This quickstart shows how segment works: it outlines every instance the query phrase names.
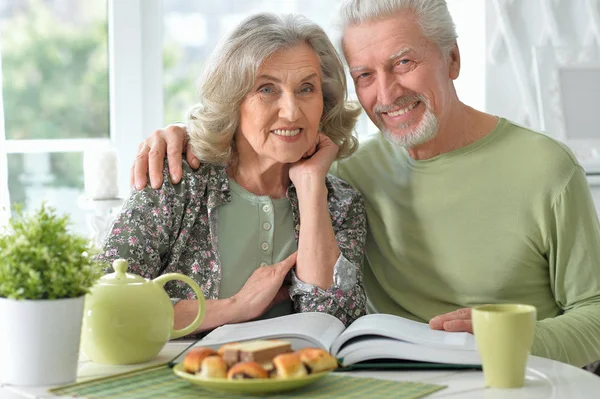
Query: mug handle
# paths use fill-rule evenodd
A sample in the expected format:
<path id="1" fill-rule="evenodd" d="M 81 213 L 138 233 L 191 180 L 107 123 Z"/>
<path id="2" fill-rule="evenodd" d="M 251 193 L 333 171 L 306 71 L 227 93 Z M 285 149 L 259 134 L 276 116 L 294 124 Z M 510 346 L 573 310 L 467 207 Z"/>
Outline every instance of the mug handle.
<path id="1" fill-rule="evenodd" d="M 171 327 L 171 332 L 170 339 L 174 339 L 179 338 L 192 332 L 200 325 L 205 315 L 206 308 L 205 303 L 205 298 L 201 289 L 196 282 L 189 277 L 178 273 L 170 273 L 160 276 L 152 281 L 164 289 L 164 285 L 169 281 L 178 280 L 182 281 L 190 286 L 196 295 L 198 302 L 198 313 L 196 317 L 187 327 L 177 330 Z"/>

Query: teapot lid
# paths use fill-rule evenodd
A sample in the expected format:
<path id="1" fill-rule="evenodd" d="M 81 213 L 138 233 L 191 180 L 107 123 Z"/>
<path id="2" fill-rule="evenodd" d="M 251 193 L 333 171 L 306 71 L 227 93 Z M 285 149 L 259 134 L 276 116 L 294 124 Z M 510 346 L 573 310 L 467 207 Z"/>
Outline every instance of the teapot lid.
<path id="1" fill-rule="evenodd" d="M 115 272 L 108 274 L 104 276 L 99 279 L 98 284 L 103 285 L 123 285 L 135 283 L 142 283 L 147 282 L 147 279 L 135 274 L 126 273 L 128 268 L 128 264 L 127 260 L 123 259 L 116 259 L 112 265 Z"/>

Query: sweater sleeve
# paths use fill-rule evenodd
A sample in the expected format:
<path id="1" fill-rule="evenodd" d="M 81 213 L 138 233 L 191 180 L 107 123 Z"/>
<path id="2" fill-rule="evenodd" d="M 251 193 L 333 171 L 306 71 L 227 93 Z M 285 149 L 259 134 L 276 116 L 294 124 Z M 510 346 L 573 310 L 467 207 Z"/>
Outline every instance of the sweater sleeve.
<path id="1" fill-rule="evenodd" d="M 559 316 L 538 321 L 532 350 L 532 354 L 557 360 L 577 366 L 583 366 L 600 358 L 600 226 L 586 178 L 581 166 L 575 166 L 566 185 L 553 201 L 548 223 L 549 252 L 548 257 L 551 287 L 556 303 L 563 313 Z"/>
<path id="2" fill-rule="evenodd" d="M 333 315 L 339 319 L 347 326 L 359 317 L 366 314 L 366 297 L 363 285 L 362 269 L 366 236 L 366 211 L 362 197 L 357 190 L 346 188 L 345 192 L 349 193 L 344 200 L 330 201 L 330 208 L 333 202 L 333 221 L 336 239 L 340 252 L 334 268 L 334 284 L 327 290 L 302 282 L 293 273 L 290 295 L 294 300 L 297 312 L 326 312 Z"/>
<path id="3" fill-rule="evenodd" d="M 133 190 L 115 220 L 103 246 L 102 253 L 98 256 L 98 260 L 105 263 L 107 272 L 113 271 L 110 265 L 115 259 L 122 258 L 127 260 L 129 264 L 129 272 L 148 278 L 154 278 L 161 274 L 167 266 L 169 260 L 169 256 L 181 226 L 185 209 L 185 181 L 176 186 L 171 183 L 168 174 L 168 166 L 164 167 L 163 174 L 164 181 L 162 187 L 158 189 L 147 187 L 139 191 Z"/>

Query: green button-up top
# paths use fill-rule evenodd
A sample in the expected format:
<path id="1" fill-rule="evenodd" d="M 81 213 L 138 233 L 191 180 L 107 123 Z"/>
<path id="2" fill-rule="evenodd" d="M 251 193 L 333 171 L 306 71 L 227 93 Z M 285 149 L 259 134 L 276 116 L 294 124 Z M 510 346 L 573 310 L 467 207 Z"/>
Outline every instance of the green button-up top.
<path id="1" fill-rule="evenodd" d="M 165 273 L 177 272 L 191 277 L 201 286 L 206 299 L 218 299 L 222 275 L 218 247 L 219 207 L 227 205 L 231 199 L 228 177 L 224 167 L 204 163 L 198 170 L 194 170 L 184 162 L 182 179 L 177 185 L 170 182 L 168 164 L 163 171 L 164 181 L 162 187 L 156 190 L 148 187 L 140 191 L 133 190 L 109 232 L 99 260 L 109 263 L 118 258 L 128 259 L 130 272 L 149 278 L 154 278 Z M 302 282 L 292 273 L 290 293 L 296 312 L 326 312 L 335 316 L 347 325 L 366 312 L 366 302 L 361 271 L 366 237 L 366 219 L 364 203 L 359 192 L 338 178 L 329 175 L 325 178 L 328 196 L 329 211 L 337 242 L 341 253 L 334 268 L 334 284 L 327 290 Z M 165 288 L 171 298 L 195 299 L 193 291 L 181 281 L 168 282 Z M 299 240 L 300 220 L 296 190 L 292 183 L 285 194 L 292 207 L 295 239 Z"/>

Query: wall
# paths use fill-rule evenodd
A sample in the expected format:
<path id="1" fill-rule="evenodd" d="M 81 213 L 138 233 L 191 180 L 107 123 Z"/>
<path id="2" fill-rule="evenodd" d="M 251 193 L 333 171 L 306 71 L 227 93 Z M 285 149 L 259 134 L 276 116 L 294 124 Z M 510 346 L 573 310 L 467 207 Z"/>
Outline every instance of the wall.
<path id="1" fill-rule="evenodd" d="M 534 46 L 544 45 L 577 47 L 588 46 L 600 48 L 600 1 L 593 0 L 486 0 L 486 56 L 487 60 L 486 81 L 486 104 L 488 112 L 505 116 L 515 121 L 537 129 L 541 128 L 540 118 L 536 96 L 533 51 Z"/>
<path id="2" fill-rule="evenodd" d="M 479 0 L 447 0 L 448 7 L 455 24 L 458 37 L 457 41 L 461 57 L 461 69 L 459 77 L 455 82 L 457 93 L 461 100 L 472 107 L 482 111 L 486 111 L 486 59 L 484 55 L 486 47 L 486 14 L 487 2 Z"/>
<path id="3" fill-rule="evenodd" d="M 558 71 L 565 66 L 596 71 L 588 86 L 600 85 L 600 0 L 486 0 L 486 84 L 485 103 L 487 112 L 502 116 L 545 133 L 566 143 L 571 147 L 588 173 L 588 179 L 598 212 L 600 208 L 600 126 L 591 123 L 587 129 L 568 129 L 569 124 L 565 119 L 574 117 L 572 113 L 587 107 L 587 117 L 595 109 L 600 110 L 600 93 L 574 93 L 574 98 L 583 102 L 579 105 L 562 102 L 568 94 Z M 565 113 L 565 109 L 570 109 L 571 114 Z M 583 98 L 588 98 L 584 105 Z"/>

